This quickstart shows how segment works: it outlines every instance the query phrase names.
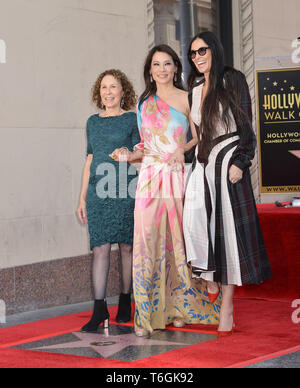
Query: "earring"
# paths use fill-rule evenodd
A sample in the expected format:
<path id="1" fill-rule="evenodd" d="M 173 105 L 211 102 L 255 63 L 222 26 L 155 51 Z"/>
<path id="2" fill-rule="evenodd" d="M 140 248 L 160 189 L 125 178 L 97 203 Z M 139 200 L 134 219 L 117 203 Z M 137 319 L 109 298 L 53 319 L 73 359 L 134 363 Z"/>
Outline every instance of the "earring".
<path id="1" fill-rule="evenodd" d="M 125 103 L 125 101 L 124 97 L 122 97 L 121 102 L 120 106 L 121 104 L 121 108 L 123 108 Z"/>
<path id="2" fill-rule="evenodd" d="M 175 73 L 174 76 L 174 82 L 177 82 L 177 73 Z"/>
<path id="3" fill-rule="evenodd" d="M 105 107 L 101 99 L 100 98 L 100 102 L 99 106 L 102 111 L 103 109 L 104 111 Z"/>
<path id="4" fill-rule="evenodd" d="M 153 83 L 153 78 L 151 73 L 150 76 L 150 82 Z"/>

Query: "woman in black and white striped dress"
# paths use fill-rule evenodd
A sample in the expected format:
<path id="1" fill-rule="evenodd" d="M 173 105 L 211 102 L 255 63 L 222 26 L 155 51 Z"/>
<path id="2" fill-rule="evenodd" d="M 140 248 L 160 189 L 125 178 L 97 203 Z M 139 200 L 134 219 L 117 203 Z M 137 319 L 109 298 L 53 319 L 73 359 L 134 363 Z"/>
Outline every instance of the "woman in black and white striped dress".
<path id="1" fill-rule="evenodd" d="M 231 335 L 234 329 L 233 306 L 234 287 L 246 284 L 259 284 L 272 275 L 259 223 L 249 169 L 255 154 L 256 140 L 252 125 L 251 99 L 245 76 L 240 72 L 224 66 L 224 48 L 212 32 L 205 32 L 198 35 L 192 40 L 189 51 L 189 59 L 192 69 L 189 80 L 189 85 L 191 89 L 190 100 L 192 117 L 198 131 L 199 141 L 190 175 L 187 182 L 183 221 L 187 258 L 194 275 L 207 281 L 207 290 L 212 304 L 218 298 L 220 285 L 222 289 L 222 305 L 220 317 L 219 336 Z"/>

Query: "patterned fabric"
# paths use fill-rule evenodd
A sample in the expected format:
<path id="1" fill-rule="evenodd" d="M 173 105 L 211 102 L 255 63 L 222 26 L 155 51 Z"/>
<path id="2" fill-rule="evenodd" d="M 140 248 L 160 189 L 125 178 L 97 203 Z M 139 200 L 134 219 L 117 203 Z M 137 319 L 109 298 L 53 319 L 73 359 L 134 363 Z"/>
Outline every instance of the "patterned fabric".
<path id="1" fill-rule="evenodd" d="M 89 184 L 86 202 L 91 251 L 96 246 L 100 246 L 107 243 L 118 243 L 122 242 L 131 245 L 133 244 L 134 209 L 136 182 L 137 178 L 135 169 L 126 162 L 119 163 L 112 160 L 109 156 L 115 149 L 124 146 L 131 150 L 136 143 L 140 141 L 139 132 L 137 127 L 136 114 L 132 112 L 128 112 L 120 116 L 102 118 L 97 114 L 90 117 L 87 122 L 87 154 L 93 154 L 93 160 L 90 169 L 90 175 Z"/>
<path id="2" fill-rule="evenodd" d="M 194 275 L 206 280 L 220 282 L 224 285 L 258 284 L 271 277 L 272 275 L 259 223 L 255 200 L 253 194 L 249 169 L 251 158 L 254 154 L 255 136 L 249 120 L 241 127 L 237 126 L 233 113 L 228 135 L 220 122 L 217 129 L 218 136 L 214 139 L 209 157 L 205 163 L 201 163 L 195 158 L 193 169 L 187 182 L 183 222 L 188 262 L 191 264 Z M 193 89 L 192 100 L 192 118 L 198 128 L 201 121 L 201 115 L 200 108 L 203 84 Z M 241 168 L 244 172 L 242 180 L 236 184 L 229 182 L 228 171 L 232 164 Z M 250 98 L 246 81 L 241 80 L 244 92 L 240 94 L 242 98 L 242 107 L 249 117 L 248 109 L 250 105 L 246 97 Z"/>
<path id="3" fill-rule="evenodd" d="M 136 195 L 135 214 L 135 229 L 133 253 L 134 294 L 136 306 L 135 317 L 135 325 L 151 332 L 156 329 L 163 329 L 177 318 L 181 319 L 188 323 L 218 324 L 220 299 L 211 307 L 207 295 L 205 282 L 192 280 L 190 271 L 186 262 L 182 223 L 184 184 L 184 174 L 181 166 L 171 167 L 166 162 L 169 156 L 180 146 L 185 144 L 187 131 L 189 126 L 187 117 L 182 113 L 167 104 L 156 95 L 150 97 L 144 102 L 138 112 L 138 122 L 142 141 L 135 147 L 144 151 L 144 156 L 140 172 Z"/>

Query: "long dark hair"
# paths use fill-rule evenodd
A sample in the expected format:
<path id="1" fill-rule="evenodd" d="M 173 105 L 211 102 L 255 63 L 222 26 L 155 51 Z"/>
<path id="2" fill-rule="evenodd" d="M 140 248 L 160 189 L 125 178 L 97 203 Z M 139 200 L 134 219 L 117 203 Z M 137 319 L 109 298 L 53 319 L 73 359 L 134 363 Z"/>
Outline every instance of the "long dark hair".
<path id="1" fill-rule="evenodd" d="M 224 51 L 222 44 L 216 36 L 211 32 L 207 31 L 196 35 L 192 40 L 189 47 L 188 55 L 188 59 L 191 66 L 191 71 L 188 80 L 188 85 L 190 90 L 196 86 L 196 81 L 205 76 L 199 72 L 192 60 L 190 53 L 193 42 L 198 39 L 202 39 L 210 49 L 212 56 L 212 65 L 209 78 L 209 88 L 205 99 L 202 105 L 202 118 L 199 130 L 199 147 L 198 160 L 207 159 L 211 148 L 212 141 L 216 134 L 216 130 L 220 121 L 224 124 L 228 134 L 230 127 L 230 108 L 237 123 L 241 123 L 247 118 L 241 107 L 240 102 L 240 94 L 234 85 L 232 76 L 236 71 L 232 68 L 225 66 Z M 220 110 L 220 103 L 223 108 Z"/>
<path id="2" fill-rule="evenodd" d="M 163 45 L 158 45 L 152 48 L 149 52 L 146 58 L 144 66 L 144 78 L 146 87 L 144 91 L 141 95 L 139 99 L 139 108 L 143 102 L 149 97 L 157 92 L 157 87 L 155 81 L 151 80 L 150 71 L 153 57 L 156 52 L 160 52 L 168 54 L 172 57 L 174 63 L 177 68 L 177 72 L 173 82 L 174 86 L 182 90 L 184 89 L 182 82 L 182 65 L 180 60 L 176 52 L 168 45 L 162 44 Z"/>

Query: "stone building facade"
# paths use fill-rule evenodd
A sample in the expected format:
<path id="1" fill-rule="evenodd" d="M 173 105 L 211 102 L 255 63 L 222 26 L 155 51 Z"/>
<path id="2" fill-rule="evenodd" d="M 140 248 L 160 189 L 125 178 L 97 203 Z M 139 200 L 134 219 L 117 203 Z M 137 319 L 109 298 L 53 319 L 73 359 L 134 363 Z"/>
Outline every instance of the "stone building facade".
<path id="1" fill-rule="evenodd" d="M 90 101 L 90 89 L 98 74 L 105 69 L 115 67 L 122 69 L 134 83 L 138 95 L 143 89 L 142 70 L 146 52 L 157 43 L 169 43 L 181 56 L 180 27 L 180 8 L 183 0 L 63 0 L 29 1 L 12 0 L 0 3 L 0 135 L 1 195 L 0 210 L 0 299 L 5 301 L 8 314 L 19 311 L 27 311 L 50 306 L 92 300 L 90 258 L 87 229 L 79 224 L 75 214 L 78 201 L 85 154 L 85 121 L 95 111 Z M 255 70 L 295 67 L 295 49 L 291 45 L 300 34 L 299 25 L 300 4 L 298 0 L 186 0 L 186 6 L 190 8 L 190 35 L 209 28 L 220 34 L 222 39 L 231 39 L 233 65 L 245 73 L 250 87 L 253 103 L 254 127 L 257 132 L 255 80 Z M 290 196 L 261 195 L 259 188 L 259 164 L 256 156 L 252 169 L 253 184 L 257 200 L 263 202 L 289 199 Z M 117 295 L 120 289 L 116 280 L 119 276 L 118 251 L 113 250 L 109 295 Z M 231 36 L 223 35 L 231 29 Z"/>

